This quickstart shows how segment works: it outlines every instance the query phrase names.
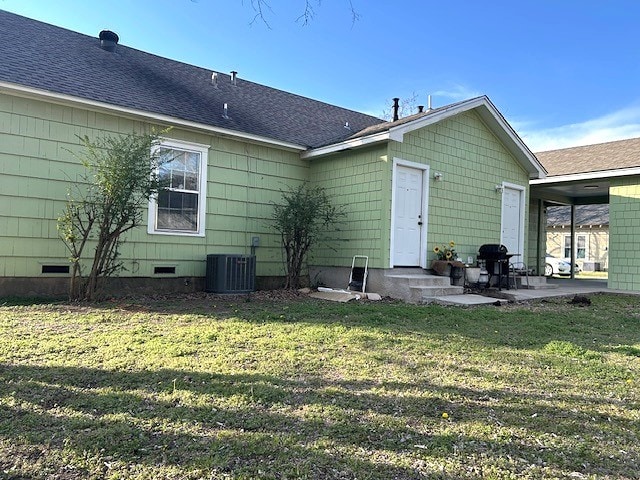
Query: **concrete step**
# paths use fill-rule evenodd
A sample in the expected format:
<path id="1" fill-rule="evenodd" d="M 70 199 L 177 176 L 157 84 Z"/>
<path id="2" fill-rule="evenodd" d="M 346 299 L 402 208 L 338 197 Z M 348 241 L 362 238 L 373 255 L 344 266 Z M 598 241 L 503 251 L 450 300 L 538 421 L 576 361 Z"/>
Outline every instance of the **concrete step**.
<path id="1" fill-rule="evenodd" d="M 527 289 L 554 289 L 559 287 L 555 284 L 548 284 L 546 277 L 542 276 L 531 276 L 527 277 L 516 277 L 516 280 L 518 288 Z"/>
<path id="2" fill-rule="evenodd" d="M 403 275 L 416 275 L 414 274 L 426 275 L 427 271 L 419 267 L 394 267 L 393 269 L 389 269 L 384 272 L 384 276 Z"/>
<path id="3" fill-rule="evenodd" d="M 426 270 L 419 268 L 395 268 L 384 272 L 383 276 L 379 281 L 379 285 L 376 286 L 383 294 L 409 302 L 414 303 L 423 303 L 426 299 L 437 296 L 458 295 L 463 293 L 463 286 L 451 286 L 451 277 L 429 274 Z"/>
<path id="4" fill-rule="evenodd" d="M 413 303 L 430 303 L 434 298 L 452 295 L 462 295 L 464 292 L 464 287 L 448 285 L 449 286 L 410 286 L 410 298 L 407 300 Z"/>
<path id="5" fill-rule="evenodd" d="M 386 275 L 386 278 L 396 283 L 414 286 L 424 286 L 445 287 L 450 285 L 451 281 L 450 277 L 424 274 L 392 274 L 390 275 Z"/>

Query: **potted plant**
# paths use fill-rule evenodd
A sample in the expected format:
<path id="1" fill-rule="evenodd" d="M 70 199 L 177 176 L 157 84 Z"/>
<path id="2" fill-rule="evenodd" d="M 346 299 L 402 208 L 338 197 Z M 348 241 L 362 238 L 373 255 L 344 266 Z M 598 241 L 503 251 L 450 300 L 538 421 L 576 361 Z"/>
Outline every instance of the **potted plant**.
<path id="1" fill-rule="evenodd" d="M 456 260 L 455 242 L 451 240 L 448 244 L 436 245 L 433 249 L 434 254 L 435 252 L 437 258 L 432 261 L 431 268 L 437 275 L 449 276 L 456 280 L 462 277 L 462 271 L 461 268 L 465 267 L 462 263 Z"/>

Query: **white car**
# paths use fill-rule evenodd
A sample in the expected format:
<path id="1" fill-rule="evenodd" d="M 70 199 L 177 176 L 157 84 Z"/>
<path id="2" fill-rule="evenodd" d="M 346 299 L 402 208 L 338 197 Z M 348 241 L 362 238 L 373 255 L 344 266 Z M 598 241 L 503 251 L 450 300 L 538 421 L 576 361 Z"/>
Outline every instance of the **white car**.
<path id="1" fill-rule="evenodd" d="M 545 268 L 544 275 L 549 277 L 555 274 L 563 276 L 567 276 L 571 275 L 571 267 L 570 263 L 558 258 L 552 257 L 554 256 L 547 255 L 545 259 Z"/>

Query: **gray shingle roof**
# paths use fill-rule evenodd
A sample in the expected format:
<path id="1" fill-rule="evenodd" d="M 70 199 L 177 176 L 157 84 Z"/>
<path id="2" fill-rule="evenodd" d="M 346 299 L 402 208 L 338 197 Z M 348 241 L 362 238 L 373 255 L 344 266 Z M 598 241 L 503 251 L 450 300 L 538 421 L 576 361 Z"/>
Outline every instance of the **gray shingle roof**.
<path id="1" fill-rule="evenodd" d="M 439 113 L 443 111 L 453 109 L 457 106 L 472 102 L 477 99 L 483 98 L 489 101 L 488 97 L 484 96 L 464 100 L 454 103 L 435 108 L 422 112 L 416 113 L 400 118 L 396 121 L 392 121 L 376 124 L 366 128 L 354 134 L 351 138 L 357 138 L 365 136 L 372 135 L 383 132 L 395 127 L 409 123 L 413 121 Z"/>
<path id="2" fill-rule="evenodd" d="M 2 34 L 0 45 L 0 81 L 7 82 L 109 104 L 158 114 L 308 147 L 319 147 L 344 140 L 361 130 L 384 122 L 375 117 L 258 84 L 239 78 L 236 85 L 232 85 L 229 75 L 219 73 L 217 89 L 211 82 L 212 71 L 143 52 L 123 45 L 118 45 L 115 54 L 101 49 L 98 37 L 91 37 L 0 10 L 0 30 Z M 223 117 L 223 103 L 228 103 L 228 118 Z M 351 129 L 344 128 L 347 121 Z"/>
<path id="3" fill-rule="evenodd" d="M 609 204 L 600 204 L 598 205 L 577 205 L 575 208 L 575 226 L 604 225 L 609 225 Z M 570 225 L 570 206 L 549 206 L 547 209 L 547 226 L 566 226 Z"/>
<path id="4" fill-rule="evenodd" d="M 640 137 L 623 140 L 591 145 L 541 152 L 535 154 L 547 171 L 549 176 L 594 172 L 636 167 L 640 167 Z"/>

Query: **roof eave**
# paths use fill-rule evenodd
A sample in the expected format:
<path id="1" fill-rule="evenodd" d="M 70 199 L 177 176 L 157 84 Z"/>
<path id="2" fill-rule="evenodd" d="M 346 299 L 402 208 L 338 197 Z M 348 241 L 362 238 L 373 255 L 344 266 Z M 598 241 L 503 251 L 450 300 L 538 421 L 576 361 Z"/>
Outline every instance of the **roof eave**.
<path id="1" fill-rule="evenodd" d="M 238 139 L 254 143 L 276 147 L 291 151 L 300 152 L 306 151 L 308 147 L 266 137 L 182 119 L 167 115 L 130 108 L 49 91 L 12 83 L 0 81 L 0 93 L 5 93 L 33 99 L 44 100 L 63 105 L 74 106 L 80 106 L 113 114 L 123 115 L 148 121 L 161 123 L 205 132 Z"/>
<path id="2" fill-rule="evenodd" d="M 372 135 L 350 139 L 337 143 L 321 147 L 311 149 L 306 151 L 301 154 L 301 159 L 310 159 L 324 156 L 338 152 L 375 144 L 389 140 L 389 131 L 378 133 Z"/>
<path id="3" fill-rule="evenodd" d="M 592 172 L 586 172 L 560 175 L 548 176 L 546 178 L 538 179 L 534 179 L 530 181 L 530 185 L 540 185 L 579 181 L 601 179 L 608 179 L 614 177 L 635 176 L 640 174 L 640 167 L 629 167 L 631 168 L 626 168 L 610 170 L 604 170 Z"/>

